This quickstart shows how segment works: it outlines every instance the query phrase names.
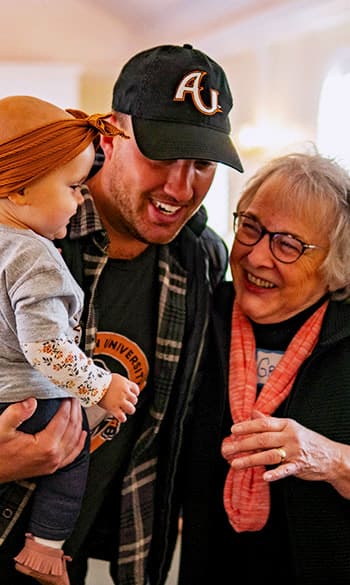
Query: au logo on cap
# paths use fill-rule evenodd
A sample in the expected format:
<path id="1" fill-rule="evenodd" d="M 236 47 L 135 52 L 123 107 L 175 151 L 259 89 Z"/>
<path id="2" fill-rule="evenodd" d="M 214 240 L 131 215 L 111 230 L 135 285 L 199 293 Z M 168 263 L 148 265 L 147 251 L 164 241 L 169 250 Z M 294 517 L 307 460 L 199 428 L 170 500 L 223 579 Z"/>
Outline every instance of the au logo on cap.
<path id="1" fill-rule="evenodd" d="M 201 92 L 203 89 L 201 82 L 203 78 L 208 73 L 201 71 L 192 71 L 183 77 L 177 87 L 173 101 L 184 101 L 187 93 L 191 96 L 193 103 L 197 109 L 203 114 L 210 116 L 222 111 L 222 109 L 218 102 L 219 91 L 210 88 L 210 95 L 211 101 L 210 105 L 206 105 L 202 99 Z"/>

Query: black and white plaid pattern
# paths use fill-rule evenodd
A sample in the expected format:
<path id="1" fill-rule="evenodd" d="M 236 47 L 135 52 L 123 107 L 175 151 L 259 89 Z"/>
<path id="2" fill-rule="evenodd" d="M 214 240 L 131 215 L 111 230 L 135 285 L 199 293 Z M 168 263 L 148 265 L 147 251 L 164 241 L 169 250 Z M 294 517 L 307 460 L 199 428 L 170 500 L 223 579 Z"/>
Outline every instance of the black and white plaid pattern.
<path id="1" fill-rule="evenodd" d="M 17 521 L 28 502 L 36 486 L 36 483 L 25 480 L 12 482 L 1 497 L 2 503 L 0 518 L 0 544 L 1 546 Z"/>
<path id="2" fill-rule="evenodd" d="M 118 563 L 119 579 L 125 585 L 139 585 L 146 580 L 146 564 L 151 541 L 153 517 L 153 507 L 158 448 L 158 431 L 165 414 L 180 357 L 186 317 L 186 292 L 187 278 L 185 272 L 170 255 L 168 246 L 160 246 L 158 260 L 160 290 L 153 397 L 143 424 L 143 430 L 132 450 L 129 466 L 123 480 L 120 525 L 120 543 Z M 96 333 L 96 319 L 94 307 L 94 297 L 99 278 L 108 259 L 108 240 L 100 222 L 92 199 L 87 189 L 84 189 L 85 203 L 79 209 L 71 224 L 70 238 L 75 239 L 91 234 L 84 248 L 84 288 L 88 304 L 85 310 L 85 338 L 84 351 L 92 356 Z"/>
<path id="3" fill-rule="evenodd" d="M 148 414 L 144 423 L 144 430 L 134 447 L 126 474 L 123 481 L 120 526 L 120 543 L 118 563 L 118 579 L 125 585 L 139 585 L 146 581 L 146 565 L 151 541 L 153 518 L 153 509 L 158 447 L 158 431 L 165 414 L 180 357 L 186 316 L 185 306 L 187 277 L 182 268 L 171 258 L 167 247 L 163 245 L 160 249 L 159 265 L 160 293 L 159 316 L 156 349 L 156 356 L 153 398 Z"/>

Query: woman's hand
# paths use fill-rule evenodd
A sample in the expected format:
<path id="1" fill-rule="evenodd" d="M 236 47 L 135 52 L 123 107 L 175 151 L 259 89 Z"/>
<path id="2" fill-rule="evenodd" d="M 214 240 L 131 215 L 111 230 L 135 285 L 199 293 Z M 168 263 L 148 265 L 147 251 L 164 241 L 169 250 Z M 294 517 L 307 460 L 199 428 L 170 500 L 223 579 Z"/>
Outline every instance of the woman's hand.
<path id="1" fill-rule="evenodd" d="M 267 416 L 255 411 L 252 420 L 241 422 L 234 425 L 231 430 L 231 435 L 225 442 L 222 450 L 223 454 L 234 470 L 243 469 L 256 466 L 278 466 L 273 469 L 268 469 L 264 474 L 265 481 L 275 481 L 293 475 L 301 479 L 312 481 L 325 481 L 331 484 L 344 497 L 350 499 L 350 446 L 333 441 L 301 425 L 294 420 Z"/>
<path id="2" fill-rule="evenodd" d="M 5 482 L 49 474 L 73 461 L 82 449 L 86 438 L 86 431 L 82 431 L 82 419 L 81 406 L 77 399 L 64 399 L 57 413 L 42 431 L 33 435 L 18 431 L 18 427 L 34 413 L 37 405 L 35 398 L 31 398 L 24 401 L 9 405 L 0 416 L 0 483 Z"/>

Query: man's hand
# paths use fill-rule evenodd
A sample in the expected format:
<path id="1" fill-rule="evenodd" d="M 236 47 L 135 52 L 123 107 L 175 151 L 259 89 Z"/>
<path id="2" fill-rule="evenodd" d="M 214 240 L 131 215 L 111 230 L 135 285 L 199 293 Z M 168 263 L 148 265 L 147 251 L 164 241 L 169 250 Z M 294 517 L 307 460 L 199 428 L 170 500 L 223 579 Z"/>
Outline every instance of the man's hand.
<path id="1" fill-rule="evenodd" d="M 49 474 L 73 461 L 82 449 L 86 438 L 86 431 L 82 431 L 82 419 L 81 406 L 77 399 L 64 399 L 57 413 L 42 431 L 33 435 L 21 432 L 16 429 L 35 412 L 37 402 L 33 397 L 21 402 L 9 405 L 5 411 L 0 415 L 0 483 L 42 475 Z"/>

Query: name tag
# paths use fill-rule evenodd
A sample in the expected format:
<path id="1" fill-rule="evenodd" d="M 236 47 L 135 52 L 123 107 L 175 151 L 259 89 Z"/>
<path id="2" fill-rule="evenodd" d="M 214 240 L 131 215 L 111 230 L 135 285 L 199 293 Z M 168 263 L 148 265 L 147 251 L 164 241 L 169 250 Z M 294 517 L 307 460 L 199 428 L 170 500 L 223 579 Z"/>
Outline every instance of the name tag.
<path id="1" fill-rule="evenodd" d="M 259 385 L 264 385 L 267 381 L 270 375 L 277 365 L 281 358 L 284 352 L 280 351 L 273 351 L 265 350 L 257 348 L 256 354 L 257 356 L 257 380 Z"/>

